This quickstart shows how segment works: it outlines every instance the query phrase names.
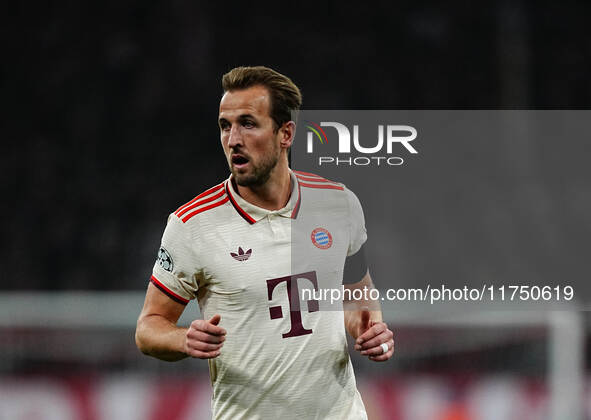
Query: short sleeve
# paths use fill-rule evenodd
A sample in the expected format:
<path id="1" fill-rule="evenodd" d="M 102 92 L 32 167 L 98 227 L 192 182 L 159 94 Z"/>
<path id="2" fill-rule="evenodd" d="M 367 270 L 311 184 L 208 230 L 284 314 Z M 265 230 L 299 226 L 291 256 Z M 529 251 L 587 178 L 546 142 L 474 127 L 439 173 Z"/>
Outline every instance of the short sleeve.
<path id="1" fill-rule="evenodd" d="M 345 188 L 349 210 L 350 239 L 347 256 L 351 256 L 358 252 L 367 239 L 367 235 L 364 216 L 361 204 L 355 194 L 349 189 Z"/>
<path id="2" fill-rule="evenodd" d="M 183 304 L 187 304 L 190 300 L 195 298 L 198 288 L 197 277 L 198 269 L 196 260 L 191 245 L 191 241 L 186 227 L 175 215 L 171 214 L 168 219 L 167 225 L 164 232 L 151 278 L 152 283 L 172 299 Z"/>

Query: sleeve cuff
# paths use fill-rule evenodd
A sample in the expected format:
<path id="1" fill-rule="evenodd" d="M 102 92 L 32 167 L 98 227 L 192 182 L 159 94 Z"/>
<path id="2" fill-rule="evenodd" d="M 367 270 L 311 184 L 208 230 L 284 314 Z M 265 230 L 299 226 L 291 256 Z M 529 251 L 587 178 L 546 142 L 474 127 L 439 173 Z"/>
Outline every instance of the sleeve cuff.
<path id="1" fill-rule="evenodd" d="M 172 291 L 152 275 L 149 281 L 161 291 L 168 296 L 173 300 L 184 305 L 188 304 L 189 300 L 182 297 Z"/>

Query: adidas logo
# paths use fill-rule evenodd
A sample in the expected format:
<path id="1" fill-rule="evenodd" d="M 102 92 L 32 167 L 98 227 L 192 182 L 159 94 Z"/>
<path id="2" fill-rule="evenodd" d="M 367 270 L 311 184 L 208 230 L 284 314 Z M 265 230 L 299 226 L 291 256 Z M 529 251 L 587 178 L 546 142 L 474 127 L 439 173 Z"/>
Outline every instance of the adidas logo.
<path id="1" fill-rule="evenodd" d="M 245 253 L 241 247 L 239 247 L 238 250 L 238 254 L 231 252 L 230 254 L 235 260 L 240 261 L 244 261 L 249 259 L 251 255 L 252 251 L 252 249 L 248 249 Z"/>

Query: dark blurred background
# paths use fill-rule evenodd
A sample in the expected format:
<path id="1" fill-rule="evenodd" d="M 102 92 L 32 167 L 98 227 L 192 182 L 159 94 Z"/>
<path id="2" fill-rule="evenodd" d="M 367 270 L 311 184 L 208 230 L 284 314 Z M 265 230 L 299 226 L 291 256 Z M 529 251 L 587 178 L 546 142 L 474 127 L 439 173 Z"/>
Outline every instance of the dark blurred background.
<path id="1" fill-rule="evenodd" d="M 8 262 L 2 269 L 2 289 L 56 289 L 118 290 L 144 288 L 168 212 L 227 175 L 216 124 L 221 74 L 238 65 L 268 65 L 290 76 L 303 90 L 305 108 L 330 109 L 361 109 L 588 108 L 591 102 L 591 43 L 588 30 L 591 3 L 504 1 L 488 3 L 456 2 L 378 2 L 370 4 L 329 2 L 283 8 L 272 2 L 231 3 L 195 2 L 123 2 L 11 4 L 4 16 L 2 96 L 4 100 L 4 151 L 0 157 L 3 174 L 2 253 Z"/>
<path id="2" fill-rule="evenodd" d="M 89 401 L 97 395 L 107 401 L 90 413 L 37 418 L 133 418 L 127 415 L 110 415 L 106 406 L 147 419 L 135 410 L 146 397 L 137 390 L 146 384 L 146 371 L 162 395 L 193 386 L 193 375 L 205 375 L 206 365 L 187 360 L 173 366 L 140 356 L 133 345 L 133 329 L 168 213 L 228 175 L 216 123 L 223 73 L 238 65 L 267 65 L 291 77 L 304 92 L 304 109 L 589 109 L 591 104 L 591 2 L 525 1 L 469 2 L 341 2 L 286 3 L 155 1 L 31 2 L 5 4 L 1 18 L 3 65 L 0 92 L 3 100 L 3 153 L 0 154 L 3 202 L 1 223 L 0 412 L 15 403 L 24 414 L 30 405 L 31 397 L 19 405 L 18 395 L 37 395 L 37 378 L 25 394 L 15 385 L 30 372 L 54 380 Z M 566 376 L 553 375 L 570 353 L 556 355 L 557 331 L 573 329 L 578 352 L 584 351 L 589 321 L 580 325 L 581 318 L 501 320 L 495 325 L 453 323 L 442 326 L 401 321 L 397 327 L 398 358 L 384 368 L 355 358 L 367 407 L 382 407 L 369 418 L 465 420 L 480 419 L 562 419 L 547 398 Z M 578 170 L 579 201 L 570 200 L 571 218 L 564 239 L 575 233 L 584 248 L 584 232 L 588 232 L 589 174 Z M 410 223 L 398 226 L 418 246 L 432 237 L 416 237 L 416 232 L 428 232 Z M 485 401 L 487 417 L 468 414 L 471 401 Z M 496 176 L 479 179 L 484 191 L 498 188 Z M 536 143 L 515 151 L 523 155 L 537 154 Z M 207 395 L 207 378 L 199 377 L 198 395 Z M 514 403 L 515 394 L 532 404 L 525 417 L 522 402 Z M 417 218 L 429 219 L 430 208 L 417 208 Z M 181 418 L 179 414 L 153 414 L 151 418 Z M 585 160 L 581 143 L 577 146 L 577 163 Z M 66 294 L 72 292 L 119 292 L 116 294 Z M 430 416 L 416 407 L 434 407 Z M 516 200 L 515 213 L 527 218 Z M 478 255 L 466 255 L 465 260 L 478 259 Z M 500 413 L 496 407 L 513 407 Z"/>

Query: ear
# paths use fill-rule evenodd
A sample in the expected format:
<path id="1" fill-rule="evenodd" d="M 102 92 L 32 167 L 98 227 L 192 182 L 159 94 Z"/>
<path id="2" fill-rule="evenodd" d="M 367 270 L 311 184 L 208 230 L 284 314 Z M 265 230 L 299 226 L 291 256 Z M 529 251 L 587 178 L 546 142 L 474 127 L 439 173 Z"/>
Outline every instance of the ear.
<path id="1" fill-rule="evenodd" d="M 280 144 L 282 148 L 287 149 L 291 147 L 294 139 L 296 126 L 293 121 L 290 121 L 283 124 L 283 125 L 279 130 L 280 140 Z"/>

